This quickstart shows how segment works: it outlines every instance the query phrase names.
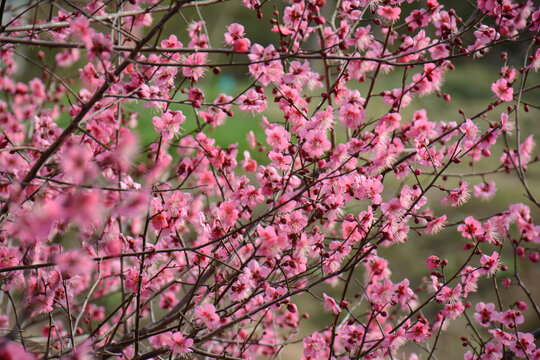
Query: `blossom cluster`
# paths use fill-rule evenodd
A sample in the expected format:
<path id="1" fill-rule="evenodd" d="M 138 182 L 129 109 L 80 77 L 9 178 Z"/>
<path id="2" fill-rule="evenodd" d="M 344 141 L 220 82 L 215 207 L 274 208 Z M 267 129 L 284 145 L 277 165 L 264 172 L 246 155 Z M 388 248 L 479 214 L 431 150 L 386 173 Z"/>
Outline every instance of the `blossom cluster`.
<path id="1" fill-rule="evenodd" d="M 540 319 L 539 306 L 521 271 L 539 262 L 540 227 L 532 218 L 540 203 L 527 179 L 527 170 L 536 164 L 534 136 L 520 137 L 520 115 L 539 108 L 523 99 L 539 87 L 531 81 L 540 67 L 540 10 L 529 0 L 476 0 L 468 12 L 449 8 L 435 0 L 307 0 L 275 1 L 244 0 L 239 5 L 251 10 L 275 41 L 263 45 L 250 38 L 249 27 L 236 22 L 215 30 L 205 20 L 221 1 L 137 0 L 126 2 L 91 1 L 83 5 L 55 2 L 49 17 L 38 14 L 39 1 L 1 6 L 11 17 L 0 24 L 0 357 L 8 359 L 54 358 L 67 359 L 115 358 L 126 359 L 157 359 L 161 356 L 242 359 L 274 358 L 299 343 L 304 347 L 293 356 L 303 360 L 417 358 L 427 351 L 431 358 L 457 318 L 465 320 L 469 331 L 456 341 L 464 346 L 463 358 L 480 360 L 512 358 L 540 359 L 535 325 Z M 433 95 L 454 104 L 442 86 L 447 73 L 460 70 L 460 61 L 479 62 L 513 41 L 520 50 L 518 66 L 503 52 L 496 57 L 500 70 L 484 88 L 493 96 L 479 113 L 461 109 L 445 116 L 414 107 L 416 99 Z M 391 272 L 393 264 L 384 256 L 425 235 L 437 240 L 443 230 L 454 238 L 452 255 L 433 249 L 433 254 L 417 261 L 421 279 Z M 527 197 L 498 211 L 458 213 L 452 209 L 469 202 L 492 200 L 501 186 L 491 177 L 500 173 L 516 179 Z M 251 120 L 246 146 L 219 143 L 213 135 L 240 113 Z M 246 87 L 212 97 L 206 79 L 235 68 L 246 73 Z M 303 298 L 312 297 L 327 322 L 313 330 Z M 380 90 L 381 78 L 397 72 L 401 81 Z M 477 300 L 485 288 L 496 293 L 497 301 Z M 25 67 L 35 67 L 43 75 L 26 80 Z M 147 132 L 153 132 L 151 144 L 141 142 Z M 179 30 L 175 22 L 188 24 Z"/>

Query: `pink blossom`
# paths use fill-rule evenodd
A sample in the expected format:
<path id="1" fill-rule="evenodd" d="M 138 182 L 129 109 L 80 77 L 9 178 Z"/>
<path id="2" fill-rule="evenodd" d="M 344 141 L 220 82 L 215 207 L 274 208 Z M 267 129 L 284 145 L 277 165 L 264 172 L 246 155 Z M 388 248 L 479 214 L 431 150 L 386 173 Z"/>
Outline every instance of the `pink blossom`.
<path id="1" fill-rule="evenodd" d="M 491 256 L 485 255 L 485 254 L 481 256 L 480 262 L 482 266 L 480 270 L 481 273 L 490 276 L 496 273 L 498 270 L 500 266 L 499 258 L 499 254 L 495 251 L 494 251 Z"/>
<path id="2" fill-rule="evenodd" d="M 488 343 L 487 343 L 484 349 L 484 353 L 481 355 L 480 359 L 483 360 L 497 360 L 502 358 L 503 357 L 502 348 L 502 344 L 500 343 L 494 344 L 490 342 Z"/>
<path id="3" fill-rule="evenodd" d="M 460 127 L 461 132 L 465 134 L 465 138 L 474 141 L 476 138 L 479 131 L 478 127 L 469 119 L 467 119 Z"/>
<path id="4" fill-rule="evenodd" d="M 362 106 L 358 104 L 347 104 L 343 106 L 339 109 L 340 116 L 340 120 L 344 123 L 346 127 L 353 129 L 358 129 L 365 120 L 365 112 Z"/>
<path id="5" fill-rule="evenodd" d="M 494 181 L 489 181 L 491 182 L 486 182 L 476 185 L 473 187 L 474 191 L 474 196 L 480 198 L 484 200 L 488 200 L 493 197 L 497 189 Z"/>
<path id="6" fill-rule="evenodd" d="M 162 136 L 164 140 L 170 140 L 179 132 L 180 126 L 186 119 L 181 111 L 169 111 L 162 113 L 161 117 L 155 115 L 152 120 L 155 130 L 159 132 Z"/>
<path id="7" fill-rule="evenodd" d="M 326 343 L 323 337 L 318 332 L 314 332 L 311 337 L 307 337 L 303 339 L 304 347 L 303 354 L 314 359 L 321 359 L 325 357 L 325 353 L 327 349 Z"/>
<path id="8" fill-rule="evenodd" d="M 195 307 L 195 315 L 207 328 L 212 329 L 216 328 L 218 325 L 220 320 L 219 316 L 216 312 L 215 306 L 211 304 L 203 304 Z M 188 347 L 187 342 L 184 346 Z"/>
<path id="9" fill-rule="evenodd" d="M 450 304 L 454 303 L 458 301 L 462 295 L 462 288 L 461 284 L 457 284 L 453 289 L 447 286 L 443 286 L 440 290 L 439 292 L 436 296 L 437 301 L 444 303 L 450 303 Z"/>
<path id="10" fill-rule="evenodd" d="M 94 33 L 86 43 L 87 52 L 87 56 L 89 60 L 94 60 L 95 58 L 99 58 L 105 60 L 109 60 L 112 52 L 112 43 L 107 35 L 100 33 Z"/>
<path id="11" fill-rule="evenodd" d="M 183 356 L 192 352 L 190 348 L 194 343 L 193 339 L 189 338 L 185 338 L 180 332 L 174 332 L 168 340 L 168 344 L 170 348 L 175 355 Z"/>
<path id="12" fill-rule="evenodd" d="M 506 328 L 511 329 L 515 329 L 516 325 L 522 324 L 524 321 L 524 317 L 522 313 L 519 311 L 510 309 L 508 310 L 503 312 L 499 312 L 495 314 L 494 319 L 495 320 L 503 324 Z"/>
<path id="13" fill-rule="evenodd" d="M 476 303 L 476 311 L 473 316 L 476 321 L 485 327 L 489 327 L 491 324 L 491 322 L 495 320 L 495 305 L 492 303 L 485 304 L 482 302 Z"/>
<path id="14" fill-rule="evenodd" d="M 443 216 L 434 219 L 428 222 L 425 231 L 426 234 L 435 234 L 441 231 L 444 227 L 447 221 L 445 220 L 447 219 L 446 215 L 441 215 Z"/>
<path id="15" fill-rule="evenodd" d="M 228 31 L 224 35 L 226 44 L 233 46 L 233 51 L 243 53 L 247 52 L 250 46 L 250 42 L 249 39 L 244 38 L 244 27 L 238 23 L 234 23 L 228 26 Z"/>
<path id="16" fill-rule="evenodd" d="M 186 77 L 190 78 L 195 82 L 197 82 L 199 78 L 203 76 L 207 69 L 207 68 L 203 66 L 206 62 L 206 53 L 199 52 L 195 52 L 187 57 L 184 62 L 185 67 L 182 67 L 182 74 Z"/>
<path id="17" fill-rule="evenodd" d="M 26 352 L 23 346 L 15 342 L 9 341 L 3 338 L 0 338 L 0 358 L 7 360 L 33 360 L 34 358 L 30 353 Z"/>
<path id="18" fill-rule="evenodd" d="M 481 223 L 473 218 L 472 216 L 467 216 L 469 217 L 465 218 L 464 223 L 459 225 L 456 229 L 461 232 L 462 236 L 471 239 L 476 236 L 482 235 L 483 231 Z"/>
<path id="19" fill-rule="evenodd" d="M 318 130 L 310 130 L 306 135 L 306 140 L 303 146 L 303 148 L 306 152 L 312 156 L 320 157 L 326 151 L 330 149 L 331 145 L 324 131 Z"/>
<path id="20" fill-rule="evenodd" d="M 429 326 L 425 320 L 423 321 L 418 321 L 412 326 L 407 330 L 406 337 L 411 340 L 413 340 L 416 342 L 420 342 L 429 339 L 431 336 L 431 330 Z"/>
<path id="21" fill-rule="evenodd" d="M 324 306 L 324 310 L 328 312 L 332 312 L 334 316 L 338 315 L 341 311 L 341 309 L 337 303 L 333 298 L 328 296 L 324 293 L 323 292 Z"/>
<path id="22" fill-rule="evenodd" d="M 470 191 L 468 188 L 468 182 L 462 181 L 459 188 L 454 189 L 440 202 L 443 204 L 449 203 L 452 206 L 459 206 L 465 203 L 469 200 L 470 196 Z"/>
<path id="23" fill-rule="evenodd" d="M 272 147 L 275 152 L 280 152 L 286 149 L 290 142 L 291 134 L 287 131 L 280 125 L 276 125 L 274 124 L 265 130 L 265 134 L 267 135 L 267 143 Z"/>
<path id="24" fill-rule="evenodd" d="M 505 79 L 499 79 L 494 83 L 492 84 L 491 89 L 497 96 L 500 101 L 511 101 L 513 98 L 513 88 L 509 85 Z"/>
<path id="25" fill-rule="evenodd" d="M 393 296 L 394 292 L 394 284 L 388 279 L 386 279 L 382 282 L 375 282 L 367 288 L 370 295 L 370 300 L 375 304 L 383 306 L 388 304 L 391 300 Z"/>
<path id="26" fill-rule="evenodd" d="M 263 112 L 266 108 L 266 100 L 265 102 L 266 97 L 262 94 L 253 89 L 249 89 L 246 93 L 242 95 L 237 99 L 240 104 L 239 109 L 245 111 L 250 111 L 254 113 L 259 113 Z"/>
<path id="27" fill-rule="evenodd" d="M 398 7 L 393 7 L 386 5 L 387 6 L 382 6 L 378 8 L 377 13 L 380 16 L 384 18 L 390 22 L 394 22 L 398 20 L 401 12 L 401 9 Z"/>
<path id="28" fill-rule="evenodd" d="M 64 279 L 68 279 L 79 276 L 90 275 L 94 266 L 94 261 L 90 258 L 86 252 L 76 249 L 70 249 L 70 250 L 63 252 L 59 254 L 55 257 L 55 261 L 58 269 L 62 275 Z"/>
<path id="29" fill-rule="evenodd" d="M 532 355 L 533 352 L 536 348 L 534 335 L 530 333 L 517 332 L 515 341 L 511 341 L 510 345 L 510 349 L 514 352 L 515 355 L 521 358 L 528 357 L 528 355 Z"/>
<path id="30" fill-rule="evenodd" d="M 183 44 L 179 41 L 178 40 L 177 36 L 173 34 L 171 34 L 168 39 L 162 40 L 161 43 L 161 47 L 166 48 L 176 49 L 184 47 L 183 46 Z"/>
<path id="31" fill-rule="evenodd" d="M 223 224 L 228 227 L 233 226 L 239 216 L 239 212 L 236 204 L 232 201 L 226 201 L 221 203 L 218 210 L 218 215 Z"/>
<path id="32" fill-rule="evenodd" d="M 258 44 L 254 44 L 251 48 L 250 53 L 248 56 L 251 61 L 256 62 L 248 67 L 250 72 L 254 78 L 258 78 L 261 83 L 266 86 L 271 82 L 277 82 L 277 81 L 283 72 L 283 68 L 279 59 L 279 55 L 277 53 L 274 46 L 270 45 L 265 48 Z M 262 60 L 263 62 L 258 62 Z"/>
<path id="33" fill-rule="evenodd" d="M 75 145 L 71 146 L 65 150 L 65 154 L 61 160 L 61 165 L 63 170 L 67 176 L 68 179 L 73 179 L 74 182 L 78 184 L 86 180 L 94 178 L 97 172 L 96 165 L 91 161 L 94 155 L 90 147 L 84 144 L 79 146 Z"/>

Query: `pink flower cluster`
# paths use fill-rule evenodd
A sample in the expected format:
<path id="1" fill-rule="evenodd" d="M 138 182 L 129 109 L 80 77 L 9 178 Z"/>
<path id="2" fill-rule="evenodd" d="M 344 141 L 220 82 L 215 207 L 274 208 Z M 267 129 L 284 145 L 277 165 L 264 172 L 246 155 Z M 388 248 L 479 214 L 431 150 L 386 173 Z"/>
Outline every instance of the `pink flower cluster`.
<path id="1" fill-rule="evenodd" d="M 0 29 L 0 359 L 88 359 L 95 358 L 144 359 L 200 357 L 222 359 L 271 359 L 293 350 L 295 359 L 417 359 L 427 348 L 431 359 L 456 327 L 460 328 L 463 359 L 540 358 L 536 277 L 540 255 L 540 227 L 533 218 L 540 206 L 530 169 L 536 165 L 534 134 L 525 134 L 528 118 L 538 115 L 538 106 L 530 100 L 538 87 L 540 10 L 531 0 L 477 0 L 473 9 L 451 8 L 434 0 L 415 2 L 411 0 L 276 1 L 242 0 L 270 41 L 263 43 L 244 18 L 226 25 L 214 20 L 223 9 L 218 2 L 135 0 L 121 3 L 94 0 L 76 5 L 64 4 L 44 15 L 37 0 L 21 6 L 7 2 Z M 434 111 L 434 106 L 457 106 L 444 82 L 449 71 L 461 72 L 465 61 L 494 70 L 488 84 L 479 84 L 487 95 L 481 108 Z M 240 85 L 216 93 L 211 78 L 226 74 Z M 404 265 L 400 261 L 413 251 L 416 260 Z M 512 41 L 515 55 L 501 51 Z M 522 204 L 510 197 L 525 193 Z"/>

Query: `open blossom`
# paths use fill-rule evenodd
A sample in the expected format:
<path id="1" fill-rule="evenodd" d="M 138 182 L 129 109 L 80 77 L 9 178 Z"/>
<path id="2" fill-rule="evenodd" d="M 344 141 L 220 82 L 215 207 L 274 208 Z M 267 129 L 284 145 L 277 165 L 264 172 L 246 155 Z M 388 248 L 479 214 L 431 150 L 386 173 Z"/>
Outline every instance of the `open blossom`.
<path id="1" fill-rule="evenodd" d="M 513 89 L 508 83 L 505 79 L 499 79 L 494 83 L 492 84 L 491 89 L 497 96 L 499 100 L 504 101 L 511 101 L 513 98 Z"/>
<path id="2" fill-rule="evenodd" d="M 225 226 L 229 227 L 233 225 L 239 217 L 239 211 L 237 205 L 232 201 L 226 201 L 222 202 L 218 210 L 218 214 L 220 219 Z"/>
<path id="3" fill-rule="evenodd" d="M 506 328 L 511 329 L 515 329 L 517 325 L 524 323 L 524 318 L 523 314 L 519 311 L 511 309 L 508 310 L 503 312 L 497 312 L 494 317 L 494 321 L 495 320 L 503 324 Z"/>
<path id="4" fill-rule="evenodd" d="M 484 200 L 488 200 L 493 197 L 497 189 L 494 181 L 490 181 L 488 182 L 484 182 L 473 187 L 474 191 L 474 196 L 480 198 Z"/>
<path id="5" fill-rule="evenodd" d="M 265 130 L 265 134 L 267 135 L 267 142 L 276 152 L 280 152 L 284 150 L 289 146 L 291 135 L 283 126 L 274 124 Z"/>
<path id="6" fill-rule="evenodd" d="M 321 156 L 325 151 L 330 150 L 331 144 L 328 140 L 327 136 L 325 132 L 320 130 L 310 130 L 306 135 L 306 141 L 304 144 L 303 148 L 306 152 L 312 156 Z"/>
<path id="7" fill-rule="evenodd" d="M 534 335 L 530 333 L 517 332 L 516 336 L 516 340 L 511 342 L 510 349 L 515 353 L 517 357 L 522 358 L 528 357 L 530 359 L 532 355 L 536 348 Z M 536 351 L 537 355 L 539 353 Z"/>
<path id="8" fill-rule="evenodd" d="M 454 189 L 440 202 L 443 204 L 449 203 L 452 206 L 459 206 L 465 203 L 469 200 L 470 196 L 470 191 L 468 188 L 468 182 L 462 181 L 459 188 Z"/>
<path id="9" fill-rule="evenodd" d="M 406 335 L 407 338 L 416 342 L 420 342 L 429 339 L 431 336 L 431 329 L 427 321 L 423 320 L 421 321 L 419 320 L 412 326 L 407 330 Z"/>
<path id="10" fill-rule="evenodd" d="M 499 255 L 496 251 L 494 251 L 491 256 L 486 255 L 482 255 L 480 262 L 482 266 L 483 267 L 479 270 L 482 274 L 486 274 L 490 276 L 497 272 L 500 266 Z"/>
<path id="11" fill-rule="evenodd" d="M 283 67 L 274 46 L 271 44 L 265 48 L 258 44 L 254 44 L 251 48 L 250 53 L 248 56 L 250 60 L 255 63 L 248 66 L 250 73 L 266 87 L 270 82 L 277 82 L 283 73 Z"/>
<path id="12" fill-rule="evenodd" d="M 253 89 L 249 89 L 246 93 L 242 95 L 237 99 L 240 104 L 239 109 L 243 111 L 251 111 L 254 113 L 259 113 L 263 112 L 266 108 L 266 98 L 264 94 L 260 93 Z"/>
<path id="13" fill-rule="evenodd" d="M 203 324 L 210 329 L 216 328 L 220 320 L 219 316 L 216 312 L 215 306 L 211 304 L 205 304 L 195 307 L 195 316 L 200 319 Z"/>
<path id="14" fill-rule="evenodd" d="M 439 292 L 436 296 L 437 301 L 444 303 L 450 303 L 450 304 L 454 303 L 458 301 L 462 295 L 462 288 L 461 284 L 457 284 L 453 289 L 447 286 L 443 286 L 440 290 Z"/>
<path id="15" fill-rule="evenodd" d="M 392 7 L 387 5 L 385 6 L 380 6 L 377 10 L 377 14 L 390 22 L 394 22 L 398 20 L 400 16 L 401 10 L 399 7 Z"/>
<path id="16" fill-rule="evenodd" d="M 168 344 L 173 353 L 174 354 L 182 356 L 192 352 L 191 346 L 192 346 L 194 342 L 193 339 L 184 337 L 180 332 L 174 332 L 168 340 Z"/>
<path id="17" fill-rule="evenodd" d="M 341 309 L 335 300 L 324 293 L 323 292 L 324 306 L 324 310 L 326 311 L 330 311 L 332 312 L 334 316 L 339 314 L 341 311 Z"/>
<path id="18" fill-rule="evenodd" d="M 494 344 L 490 342 L 485 345 L 484 351 L 480 358 L 480 360 L 498 360 L 503 358 L 502 345 L 501 343 Z"/>
<path id="19" fill-rule="evenodd" d="M 447 218 L 446 215 L 442 215 L 442 216 L 429 221 L 426 227 L 425 232 L 427 234 L 435 234 L 441 231 L 444 227 L 447 221 L 446 222 Z"/>
<path id="20" fill-rule="evenodd" d="M 483 233 L 483 229 L 481 223 L 473 218 L 474 217 L 470 216 L 466 218 L 465 217 L 464 223 L 459 225 L 456 229 L 461 232 L 462 236 L 471 239 L 476 236 L 482 235 Z"/>
<path id="21" fill-rule="evenodd" d="M 496 311 L 495 310 L 495 304 L 491 303 L 486 304 L 482 302 L 476 303 L 476 311 L 473 316 L 476 321 L 484 327 L 488 327 L 492 324 L 490 323 L 495 320 Z"/>
<path id="22" fill-rule="evenodd" d="M 205 66 L 207 54 L 200 52 L 195 52 L 187 57 L 183 64 L 187 66 L 182 67 L 182 74 L 186 77 L 191 78 L 195 83 L 199 78 L 203 76 L 207 69 Z"/>
<path id="23" fill-rule="evenodd" d="M 181 111 L 168 111 L 159 116 L 154 116 L 152 120 L 155 130 L 159 132 L 162 136 L 164 140 L 169 140 L 173 138 L 180 130 L 180 126 L 186 119 Z"/>
<path id="24" fill-rule="evenodd" d="M 247 52 L 251 44 L 249 39 L 244 38 L 244 27 L 238 23 L 234 23 L 228 26 L 228 32 L 224 33 L 225 41 L 228 45 L 232 45 L 235 52 L 243 53 Z"/>
<path id="25" fill-rule="evenodd" d="M 479 131 L 478 127 L 469 119 L 467 119 L 460 127 L 461 132 L 465 134 L 465 138 L 474 141 Z"/>
<path id="26" fill-rule="evenodd" d="M 303 339 L 304 347 L 303 354 L 310 357 L 315 360 L 316 359 L 322 359 L 328 356 L 325 353 L 327 348 L 326 343 L 323 337 L 319 332 L 314 332 L 311 337 L 307 337 Z"/>

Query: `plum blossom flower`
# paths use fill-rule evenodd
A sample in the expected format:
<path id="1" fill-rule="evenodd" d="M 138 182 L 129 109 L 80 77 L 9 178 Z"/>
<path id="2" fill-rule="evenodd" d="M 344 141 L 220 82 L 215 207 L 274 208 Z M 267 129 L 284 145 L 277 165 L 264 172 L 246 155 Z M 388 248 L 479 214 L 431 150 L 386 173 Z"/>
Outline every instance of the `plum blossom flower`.
<path id="1" fill-rule="evenodd" d="M 310 130 L 306 135 L 306 141 L 303 146 L 303 148 L 309 155 L 318 157 L 322 155 L 325 151 L 330 150 L 331 144 L 328 140 L 327 136 L 325 132 L 320 130 Z"/>
<path id="2" fill-rule="evenodd" d="M 503 324 L 506 328 L 511 329 L 515 329 L 516 325 L 521 324 L 524 322 L 524 318 L 523 314 L 519 311 L 511 309 L 508 310 L 503 312 L 499 312 L 495 314 L 494 319 L 495 320 Z"/>
<path id="3" fill-rule="evenodd" d="M 440 202 L 443 204 L 449 203 L 453 207 L 462 205 L 468 201 L 470 197 L 470 191 L 468 188 L 468 182 L 462 181 L 459 188 L 454 189 Z"/>
<path id="4" fill-rule="evenodd" d="M 483 353 L 480 357 L 480 360 L 498 360 L 503 358 L 502 348 L 502 344 L 501 343 L 493 344 L 492 342 L 488 342 L 485 347 Z"/>
<path id="5" fill-rule="evenodd" d="M 216 328 L 220 320 L 219 316 L 216 312 L 215 306 L 211 304 L 203 304 L 195 307 L 195 315 L 207 328 L 212 329 Z"/>
<path id="6" fill-rule="evenodd" d="M 458 302 L 462 294 L 462 288 L 461 284 L 457 284 L 454 289 L 451 288 L 447 286 L 443 286 L 440 290 L 438 294 L 436 296 L 436 300 L 442 303 L 453 303 Z"/>
<path id="7" fill-rule="evenodd" d="M 505 79 L 499 79 L 494 83 L 492 84 L 491 89 L 497 96 L 500 101 L 511 101 L 513 98 L 513 89 L 508 83 Z"/>
<path id="8" fill-rule="evenodd" d="M 279 58 L 279 55 L 276 51 L 274 46 L 270 45 L 265 48 L 258 44 L 254 44 L 250 50 L 249 59 L 254 63 L 248 66 L 249 72 L 263 84 L 263 86 L 267 86 L 271 82 L 277 82 L 281 77 L 283 73 L 283 67 Z"/>
<path id="9" fill-rule="evenodd" d="M 242 95 L 237 99 L 240 104 L 239 109 L 243 111 L 250 111 L 254 113 L 259 113 L 263 112 L 266 108 L 266 98 L 264 94 L 260 93 L 253 89 L 249 89 L 246 93 Z"/>
<path id="10" fill-rule="evenodd" d="M 533 352 L 536 348 L 534 335 L 530 333 L 517 332 L 515 341 L 511 341 L 510 348 L 514 353 L 517 357 L 522 358 L 529 357 Z"/>
<path id="11" fill-rule="evenodd" d="M 225 33 L 224 36 L 226 44 L 232 45 L 235 52 L 243 53 L 247 52 L 251 44 L 249 39 L 244 38 L 244 27 L 238 23 L 234 23 L 228 26 L 228 32 Z"/>
<path id="12" fill-rule="evenodd" d="M 180 130 L 180 126 L 186 119 L 181 111 L 168 111 L 159 116 L 154 116 L 152 120 L 155 130 L 160 133 L 164 140 L 169 140 L 173 138 Z"/>
<path id="13" fill-rule="evenodd" d="M 474 141 L 479 131 L 478 127 L 470 120 L 472 119 L 467 119 L 460 127 L 461 132 L 465 134 L 465 138 L 469 140 Z"/>
<path id="14" fill-rule="evenodd" d="M 167 342 L 173 354 L 181 356 L 185 355 L 192 352 L 191 346 L 192 346 L 194 342 L 193 339 L 184 337 L 180 332 L 174 332 Z"/>
<path id="15" fill-rule="evenodd" d="M 377 14 L 392 23 L 398 20 L 400 16 L 401 10 L 399 7 L 392 7 L 387 5 L 385 6 L 379 6 L 377 10 Z"/>
<path id="16" fill-rule="evenodd" d="M 91 179 L 96 175 L 97 171 L 95 164 L 91 161 L 94 155 L 92 150 L 85 144 L 75 146 L 71 146 L 65 150 L 65 155 L 61 159 L 61 166 L 67 178 L 73 179 L 74 182 L 79 183 L 83 182 L 86 179 Z"/>
<path id="17" fill-rule="evenodd" d="M 185 61 L 184 60 L 184 65 L 189 65 L 182 68 L 182 74 L 186 77 L 190 78 L 195 82 L 197 82 L 199 78 L 203 76 L 207 69 L 205 66 L 207 54 L 200 52 L 195 52 L 187 57 Z"/>
<path id="18" fill-rule="evenodd" d="M 495 319 L 494 317 L 496 313 L 495 309 L 495 305 L 492 303 L 485 304 L 484 302 L 478 302 L 476 305 L 476 311 L 473 316 L 476 321 L 480 324 L 485 327 L 489 327 Z"/>
<path id="19" fill-rule="evenodd" d="M 218 215 L 222 223 L 228 227 L 233 226 L 236 221 L 239 217 L 239 210 L 237 205 L 232 201 L 223 201 L 219 207 L 218 211 Z"/>
<path id="20" fill-rule="evenodd" d="M 479 270 L 482 274 L 486 274 L 491 277 L 494 273 L 498 271 L 500 265 L 499 254 L 495 251 L 494 251 L 491 256 L 486 255 L 482 255 L 480 262 L 482 266 L 483 267 Z"/>
<path id="21" fill-rule="evenodd" d="M 381 282 L 375 282 L 367 288 L 370 295 L 370 300 L 374 303 L 378 305 L 384 306 L 390 302 L 394 293 L 394 284 L 388 278 Z"/>
<path id="22" fill-rule="evenodd" d="M 465 218 L 464 223 L 459 225 L 456 229 L 461 232 L 462 236 L 471 239 L 476 236 L 484 234 L 483 233 L 483 229 L 481 223 L 473 218 L 472 216 L 467 216 L 469 217 Z"/>
<path id="23" fill-rule="evenodd" d="M 474 191 L 474 196 L 480 198 L 484 200 L 488 200 L 493 197 L 497 190 L 496 185 L 494 181 L 489 181 L 491 182 L 484 182 L 473 187 Z"/>
<path id="24" fill-rule="evenodd" d="M 314 332 L 311 337 L 307 337 L 303 339 L 304 347 L 303 354 L 308 357 L 310 357 L 315 360 L 317 359 L 321 359 L 325 357 L 326 347 L 327 349 L 326 343 L 323 337 L 319 332 Z"/>
<path id="25" fill-rule="evenodd" d="M 286 149 L 290 142 L 291 135 L 284 127 L 280 125 L 273 124 L 264 131 L 267 136 L 267 143 L 272 147 L 275 152 L 280 152 Z"/>
<path id="26" fill-rule="evenodd" d="M 442 216 L 429 221 L 426 227 L 425 232 L 427 234 L 435 234 L 441 231 L 444 227 L 447 221 L 447 217 L 446 215 L 442 215 Z"/>
<path id="27" fill-rule="evenodd" d="M 407 338 L 416 342 L 421 342 L 421 341 L 429 339 L 431 336 L 431 330 L 429 325 L 426 320 L 419 320 L 412 326 L 407 330 L 406 335 Z"/>
<path id="28" fill-rule="evenodd" d="M 334 316 L 339 314 L 341 311 L 341 309 L 335 300 L 331 297 L 330 297 L 325 293 L 323 293 L 324 305 L 324 310 L 328 312 L 330 311 L 332 312 Z"/>

